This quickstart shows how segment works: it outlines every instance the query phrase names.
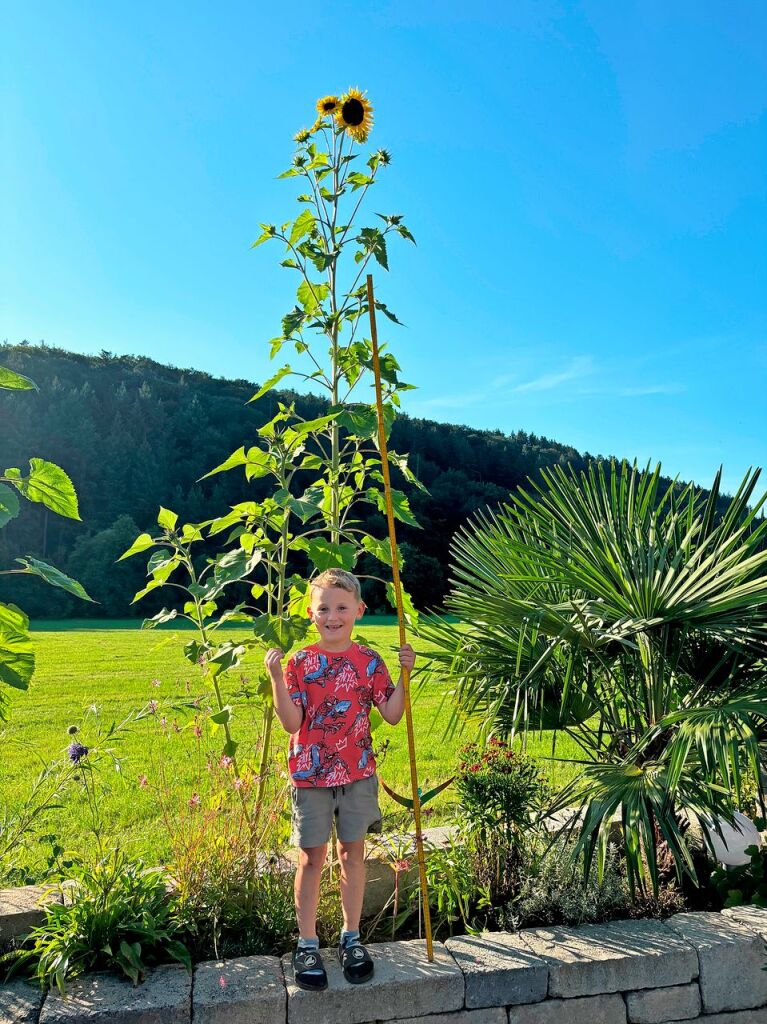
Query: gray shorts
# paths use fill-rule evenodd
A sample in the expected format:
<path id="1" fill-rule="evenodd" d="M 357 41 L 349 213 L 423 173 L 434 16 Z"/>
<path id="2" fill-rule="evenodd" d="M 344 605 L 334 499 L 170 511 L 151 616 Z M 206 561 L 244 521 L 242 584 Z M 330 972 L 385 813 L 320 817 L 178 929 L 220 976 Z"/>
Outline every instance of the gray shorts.
<path id="1" fill-rule="evenodd" d="M 356 781 L 343 786 L 329 787 L 291 787 L 292 817 L 292 844 L 302 848 L 320 847 L 329 841 L 332 823 L 335 819 L 338 840 L 349 842 L 364 839 L 367 832 L 381 832 L 381 814 L 378 802 L 378 778 L 374 775 L 368 778 Z"/>

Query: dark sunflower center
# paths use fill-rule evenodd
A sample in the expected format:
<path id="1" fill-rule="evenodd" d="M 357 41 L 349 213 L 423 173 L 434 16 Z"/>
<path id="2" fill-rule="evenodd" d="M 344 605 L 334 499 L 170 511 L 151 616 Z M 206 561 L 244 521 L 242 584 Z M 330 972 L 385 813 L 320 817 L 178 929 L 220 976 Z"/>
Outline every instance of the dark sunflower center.
<path id="1" fill-rule="evenodd" d="M 329 113 L 333 111 L 337 105 L 335 100 L 329 100 L 322 103 L 322 108 L 325 113 Z"/>
<path id="2" fill-rule="evenodd" d="M 342 109 L 342 116 L 345 123 L 350 126 L 355 127 L 363 123 L 365 110 L 363 105 L 357 98 L 350 98 L 344 102 Z"/>

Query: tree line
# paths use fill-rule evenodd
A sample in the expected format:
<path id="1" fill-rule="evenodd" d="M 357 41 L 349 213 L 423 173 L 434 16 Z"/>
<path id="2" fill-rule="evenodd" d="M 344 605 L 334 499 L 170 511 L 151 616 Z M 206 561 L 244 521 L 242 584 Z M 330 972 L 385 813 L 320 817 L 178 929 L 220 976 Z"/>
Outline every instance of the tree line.
<path id="1" fill-rule="evenodd" d="M 182 521 L 199 522 L 220 515 L 237 502 L 262 497 L 257 479 L 249 484 L 235 472 L 199 479 L 238 447 L 254 443 L 255 430 L 271 418 L 280 402 L 295 402 L 298 412 L 307 419 L 322 415 L 327 404 L 319 398 L 290 391 L 270 392 L 257 402 L 246 406 L 258 386 L 248 380 L 219 378 L 200 371 L 167 366 L 145 357 L 118 356 L 106 351 L 94 356 L 26 343 L 0 345 L 0 363 L 35 380 L 40 391 L 0 396 L 0 464 L 24 468 L 32 455 L 49 459 L 67 470 L 78 492 L 82 523 L 62 519 L 35 505 L 0 534 L 0 565 L 7 566 L 21 553 L 45 559 L 80 581 L 99 604 L 86 606 L 61 592 L 36 585 L 34 580 L 4 577 L 5 599 L 20 603 L 33 618 L 146 616 L 158 610 L 151 594 L 139 607 L 129 605 L 132 595 L 142 586 L 143 568 L 136 560 L 114 564 L 138 533 L 152 526 L 160 505 L 175 510 Z M 411 468 L 427 489 L 425 493 L 400 478 L 397 485 L 406 492 L 422 529 L 401 525 L 399 531 L 405 563 L 403 578 L 418 607 L 438 607 L 447 589 L 449 544 L 456 530 L 475 510 L 499 503 L 542 468 L 559 464 L 583 468 L 592 456 L 535 434 L 480 430 L 401 415 L 394 423 L 390 444 L 398 453 L 409 453 Z M 373 611 L 388 611 L 382 587 L 368 582 L 364 594 Z M 384 516 L 373 512 L 361 526 L 381 538 L 386 534 Z"/>

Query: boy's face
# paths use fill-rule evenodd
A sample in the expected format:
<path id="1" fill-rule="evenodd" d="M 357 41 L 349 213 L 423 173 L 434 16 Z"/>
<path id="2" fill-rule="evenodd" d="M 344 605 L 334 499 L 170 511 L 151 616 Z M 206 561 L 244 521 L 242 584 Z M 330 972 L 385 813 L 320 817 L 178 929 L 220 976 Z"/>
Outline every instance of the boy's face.
<path id="1" fill-rule="evenodd" d="M 311 604 L 307 610 L 310 618 L 315 625 L 320 635 L 320 643 L 323 648 L 333 651 L 343 651 L 349 646 L 354 625 L 357 619 L 363 615 L 365 608 L 364 603 L 357 600 L 354 594 L 340 587 L 311 588 Z"/>

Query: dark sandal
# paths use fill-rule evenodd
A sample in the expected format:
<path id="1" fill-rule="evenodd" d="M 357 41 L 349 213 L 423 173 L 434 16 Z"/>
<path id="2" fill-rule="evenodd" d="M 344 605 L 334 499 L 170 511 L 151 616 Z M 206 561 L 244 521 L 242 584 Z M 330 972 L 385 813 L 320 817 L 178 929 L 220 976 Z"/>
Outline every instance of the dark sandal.
<path id="1" fill-rule="evenodd" d="M 360 984 L 366 982 L 373 976 L 374 970 L 373 961 L 365 947 L 359 941 L 343 947 L 339 946 L 338 954 L 345 979 L 352 984 Z"/>
<path id="2" fill-rule="evenodd" d="M 327 988 L 328 980 L 319 952 L 314 949 L 298 949 L 294 951 L 292 959 L 295 982 L 299 988 L 311 991 L 320 991 Z M 321 971 L 321 974 L 311 973 L 317 971 Z"/>

